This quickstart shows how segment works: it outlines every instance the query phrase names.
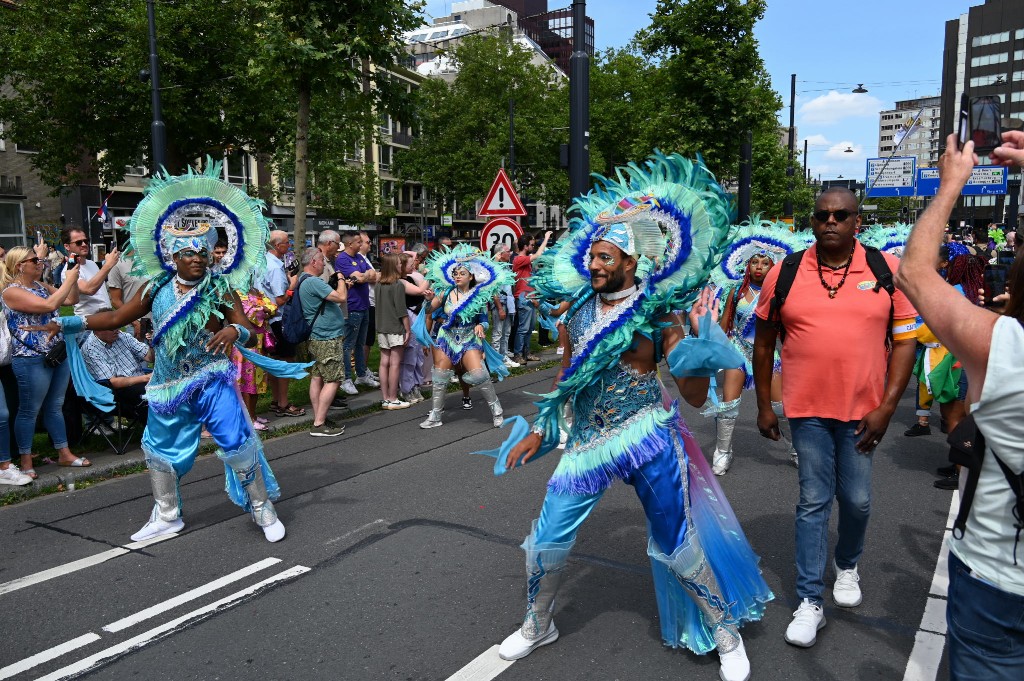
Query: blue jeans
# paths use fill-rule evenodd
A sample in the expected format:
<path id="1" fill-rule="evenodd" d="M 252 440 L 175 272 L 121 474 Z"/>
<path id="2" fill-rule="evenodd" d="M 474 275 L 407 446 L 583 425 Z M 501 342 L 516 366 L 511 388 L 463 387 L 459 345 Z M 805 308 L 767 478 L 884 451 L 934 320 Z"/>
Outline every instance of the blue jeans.
<path id="1" fill-rule="evenodd" d="M 11 461 L 10 444 L 10 416 L 2 383 L 0 383 L 0 463 Z"/>
<path id="2" fill-rule="evenodd" d="M 493 349 L 504 357 L 508 353 L 509 339 L 512 330 L 513 312 L 509 309 L 504 320 L 500 319 L 496 311 L 493 315 L 492 332 L 492 340 L 491 342 Z"/>
<path id="3" fill-rule="evenodd" d="M 355 379 L 366 374 L 366 364 L 365 349 L 368 326 L 368 312 L 364 310 L 356 311 L 350 310 L 345 325 L 345 332 L 343 348 L 343 360 L 346 379 L 353 378 L 351 365 L 353 352 L 355 356 Z"/>
<path id="4" fill-rule="evenodd" d="M 530 353 L 530 339 L 536 319 L 536 309 L 532 303 L 526 300 L 525 295 L 521 294 L 516 300 L 516 306 L 518 318 L 513 345 L 513 353 L 524 357 Z"/>
<path id="5" fill-rule="evenodd" d="M 12 367 L 18 382 L 19 398 L 19 407 L 14 426 L 16 440 L 21 455 L 32 453 L 32 446 L 37 416 L 42 412 L 43 422 L 53 442 L 55 450 L 68 447 L 66 429 L 62 409 L 70 375 L 70 360 L 66 359 L 59 367 L 51 368 L 45 365 L 42 356 L 36 357 L 13 357 Z"/>
<path id="6" fill-rule="evenodd" d="M 797 594 L 800 599 L 806 598 L 819 605 L 823 602 L 824 576 L 827 563 L 828 531 L 834 498 L 838 499 L 839 508 L 838 539 L 835 550 L 835 561 L 840 569 L 850 569 L 856 566 L 862 552 L 870 511 L 872 454 L 857 452 L 855 445 L 858 438 L 854 433 L 859 422 L 810 417 L 789 419 L 794 446 L 800 458 L 799 475 L 800 492 L 795 521 L 796 541 Z"/>
<path id="7" fill-rule="evenodd" d="M 971 575 L 970 568 L 950 551 L 948 563 L 949 585 L 947 608 L 947 619 L 951 681 L 1018 681 L 1024 677 L 1024 596 L 1004 591 Z"/>

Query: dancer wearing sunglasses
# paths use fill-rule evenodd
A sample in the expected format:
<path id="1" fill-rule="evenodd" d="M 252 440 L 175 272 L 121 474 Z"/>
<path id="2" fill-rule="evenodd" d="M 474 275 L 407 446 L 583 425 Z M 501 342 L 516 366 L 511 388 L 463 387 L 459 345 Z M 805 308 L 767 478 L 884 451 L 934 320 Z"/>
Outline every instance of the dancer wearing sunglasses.
<path id="1" fill-rule="evenodd" d="M 237 348 L 245 358 L 276 377 L 301 378 L 307 365 L 290 364 L 261 356 L 242 347 L 254 345 L 256 339 L 236 290 L 247 288 L 266 266 L 267 222 L 261 212 L 261 203 L 232 185 L 220 181 L 221 163 L 207 159 L 205 172 L 175 177 L 160 174 L 152 179 L 130 222 L 131 246 L 136 256 L 134 274 L 150 278 L 152 283 L 117 310 L 80 317 L 64 317 L 42 329 L 74 334 L 86 330 L 109 330 L 119 328 L 151 312 L 153 317 L 154 371 L 146 392 L 150 412 L 142 440 L 155 502 L 148 522 L 131 539 L 138 541 L 181 531 L 184 527 L 179 481 L 191 468 L 197 456 L 203 423 L 208 427 L 225 467 L 230 500 L 250 513 L 268 541 L 278 542 L 286 533 L 272 502 L 281 492 L 238 393 L 232 350 Z M 228 233 L 228 249 L 216 266 L 211 260 L 219 229 Z"/>
<path id="2" fill-rule="evenodd" d="M 891 286 L 891 276 L 899 267 L 897 257 L 875 249 L 867 250 L 855 237 L 861 223 L 855 194 L 844 188 L 831 188 L 818 196 L 811 222 L 815 244 L 786 258 L 767 275 L 758 301 L 753 364 L 760 433 L 769 439 L 780 440 L 779 418 L 772 408 L 771 390 L 776 342 L 782 331 L 781 363 L 784 411 L 789 420 L 794 445 L 799 455 L 799 500 L 796 511 L 796 591 L 800 604 L 786 632 L 787 643 L 810 648 L 825 623 L 823 604 L 829 522 L 834 498 L 839 500 L 838 540 L 833 557 L 836 576 L 832 597 L 840 607 L 856 607 L 862 600 L 858 563 L 863 550 L 870 510 L 872 458 L 909 380 L 915 359 L 916 312 L 903 293 Z"/>
<path id="3" fill-rule="evenodd" d="M 807 247 L 806 239 L 789 231 L 788 226 L 764 221 L 746 223 L 736 228 L 719 264 L 711 273 L 711 283 L 717 287 L 716 295 L 722 312 L 720 322 L 731 343 L 744 358 L 744 367 L 723 371 L 721 400 L 713 390 L 709 391 L 710 406 L 703 412 L 705 416 L 714 416 L 716 421 L 716 445 L 712 460 L 712 470 L 715 475 L 725 475 L 733 461 L 732 441 L 743 392 L 753 388 L 753 348 L 755 332 L 755 310 L 759 300 L 762 285 L 770 270 L 786 256 Z M 782 405 L 779 355 L 775 352 L 771 396 L 773 408 L 782 418 Z M 796 452 L 791 446 L 790 457 L 795 466 L 799 462 Z"/>

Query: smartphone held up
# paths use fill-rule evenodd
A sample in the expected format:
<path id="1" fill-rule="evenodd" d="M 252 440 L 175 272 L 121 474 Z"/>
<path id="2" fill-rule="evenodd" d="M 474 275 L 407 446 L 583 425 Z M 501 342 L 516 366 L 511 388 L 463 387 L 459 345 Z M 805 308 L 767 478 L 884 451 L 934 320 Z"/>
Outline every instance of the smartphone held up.
<path id="1" fill-rule="evenodd" d="M 1002 144 L 1001 103 L 999 97 L 990 95 L 971 97 L 965 92 L 961 97 L 958 132 L 959 149 L 963 149 L 967 141 L 973 141 L 975 150 L 978 155 L 986 155 Z"/>

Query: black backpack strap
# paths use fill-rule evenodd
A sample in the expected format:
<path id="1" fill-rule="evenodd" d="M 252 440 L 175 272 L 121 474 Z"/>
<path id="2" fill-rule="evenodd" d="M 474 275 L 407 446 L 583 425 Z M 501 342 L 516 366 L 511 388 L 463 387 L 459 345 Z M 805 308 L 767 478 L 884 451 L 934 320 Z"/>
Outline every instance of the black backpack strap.
<path id="1" fill-rule="evenodd" d="M 886 349 L 891 350 L 893 346 L 892 328 L 894 320 L 894 300 L 895 288 L 892 271 L 881 251 L 874 247 L 864 246 L 868 267 L 876 278 L 875 293 L 884 290 L 890 295 L 890 307 L 889 322 L 886 333 Z"/>
<path id="2" fill-rule="evenodd" d="M 299 297 L 301 284 L 307 279 L 312 278 L 308 273 L 304 273 L 299 276 L 294 295 L 297 300 L 299 310 L 303 315 L 301 300 Z M 323 299 L 310 323 L 310 330 L 314 326 L 316 321 L 325 308 L 327 300 L 325 296 Z"/>
<path id="3" fill-rule="evenodd" d="M 986 450 L 985 438 L 980 429 L 975 426 L 975 431 L 971 446 L 972 452 L 972 465 L 966 466 L 968 475 L 957 516 L 952 532 L 953 538 L 962 539 L 966 528 L 966 523 L 974 498 Z M 963 420 L 973 422 L 973 416 L 969 415 Z"/>
<path id="4" fill-rule="evenodd" d="M 1015 473 L 995 454 L 995 459 L 1008 484 L 1013 492 L 1015 497 L 1015 502 L 1012 511 L 1014 518 L 1014 527 L 1016 530 L 1013 555 L 1014 559 L 1014 566 L 1018 565 L 1017 558 L 1017 548 L 1022 530 L 1024 530 L 1024 473 Z"/>
<path id="5" fill-rule="evenodd" d="M 780 266 L 780 271 L 776 283 L 773 297 L 770 303 L 768 320 L 777 330 L 784 343 L 785 337 L 785 330 L 781 320 L 781 309 L 793 285 L 801 262 L 806 250 L 789 254 L 785 257 Z"/>

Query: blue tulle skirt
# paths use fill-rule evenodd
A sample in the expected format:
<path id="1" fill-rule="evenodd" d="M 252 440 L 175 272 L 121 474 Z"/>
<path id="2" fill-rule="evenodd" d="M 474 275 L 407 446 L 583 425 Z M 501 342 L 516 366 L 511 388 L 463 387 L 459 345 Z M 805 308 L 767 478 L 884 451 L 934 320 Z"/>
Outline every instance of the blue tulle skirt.
<path id="1" fill-rule="evenodd" d="M 758 556 L 753 551 L 699 446 L 680 419 L 673 437 L 680 465 L 687 474 L 690 510 L 689 525 L 698 537 L 724 597 L 729 606 L 729 619 L 742 623 L 761 620 L 767 603 L 775 597 L 761 575 Z M 711 631 L 704 623 L 699 609 L 666 565 L 672 563 L 673 555 L 664 553 L 652 537 L 648 550 L 651 560 L 662 635 L 665 644 L 672 647 L 683 647 L 699 654 L 707 653 L 716 647 Z"/>

